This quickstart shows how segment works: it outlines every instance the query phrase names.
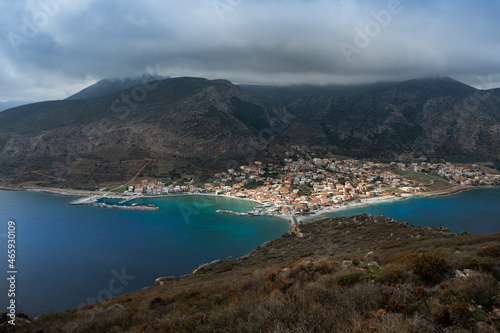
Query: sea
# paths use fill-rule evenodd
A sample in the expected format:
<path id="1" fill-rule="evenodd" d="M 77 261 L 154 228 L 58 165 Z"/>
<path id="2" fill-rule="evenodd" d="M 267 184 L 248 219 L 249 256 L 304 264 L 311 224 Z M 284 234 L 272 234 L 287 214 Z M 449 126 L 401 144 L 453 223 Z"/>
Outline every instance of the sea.
<path id="1" fill-rule="evenodd" d="M 323 215 L 327 217 L 350 216 L 358 214 L 383 215 L 402 222 L 407 222 L 416 226 L 444 227 L 455 233 L 468 232 L 472 234 L 482 234 L 500 232 L 500 188 L 485 188 L 460 192 L 452 195 L 429 198 L 413 197 L 403 200 L 375 204 L 364 207 L 340 210 Z M 309 217 L 304 221 L 310 221 L 317 218 Z"/>
<path id="2" fill-rule="evenodd" d="M 215 210 L 249 211 L 258 204 L 254 202 L 221 197 L 205 196 L 181 196 L 165 198 L 144 199 L 127 203 L 153 204 L 161 208 L 156 212 L 145 212 L 85 206 L 74 206 L 66 204 L 77 198 L 34 192 L 12 191 L 0 191 L 0 307 L 4 312 L 12 297 L 7 297 L 10 286 L 7 280 L 8 262 L 7 253 L 8 221 L 15 222 L 16 250 L 15 266 L 16 274 L 15 292 L 16 310 L 32 316 L 69 309 L 109 297 L 123 294 L 154 285 L 156 278 L 166 276 L 179 276 L 190 273 L 201 264 L 230 257 L 235 259 L 248 253 L 264 242 L 277 238 L 289 230 L 289 223 L 284 219 L 258 216 L 252 217 L 218 214 Z M 425 226 L 443 226 L 457 233 L 465 231 L 475 234 L 500 232 L 500 188 L 467 191 L 449 196 L 433 198 L 415 198 L 354 209 L 342 210 L 329 216 L 361 214 L 384 215 L 416 225 Z"/>

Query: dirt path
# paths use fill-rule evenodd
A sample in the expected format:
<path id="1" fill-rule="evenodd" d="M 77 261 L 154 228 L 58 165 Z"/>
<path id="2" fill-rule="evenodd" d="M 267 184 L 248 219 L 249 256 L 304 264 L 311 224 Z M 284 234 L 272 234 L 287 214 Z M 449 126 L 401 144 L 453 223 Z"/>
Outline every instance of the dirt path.
<path id="1" fill-rule="evenodd" d="M 148 159 L 148 162 L 135 174 L 133 178 L 128 181 L 125 185 L 128 185 L 134 182 L 135 180 L 142 172 L 151 162 L 156 161 L 152 159 Z"/>
<path id="2" fill-rule="evenodd" d="M 44 177 L 49 178 L 56 179 L 56 180 L 65 182 L 65 179 L 64 178 L 60 178 L 58 177 L 52 176 L 45 174 L 42 173 L 37 171 L 31 171 L 30 173 L 36 174 Z"/>

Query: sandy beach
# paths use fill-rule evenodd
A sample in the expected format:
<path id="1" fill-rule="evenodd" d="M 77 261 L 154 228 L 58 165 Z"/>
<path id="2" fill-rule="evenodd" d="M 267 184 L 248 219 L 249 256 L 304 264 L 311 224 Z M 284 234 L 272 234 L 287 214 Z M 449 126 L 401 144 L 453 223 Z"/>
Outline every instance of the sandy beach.
<path id="1" fill-rule="evenodd" d="M 22 187 L 24 188 L 14 189 L 9 189 L 12 190 L 20 190 L 36 192 L 41 192 L 59 195 L 70 196 L 90 196 L 99 194 L 100 192 L 87 191 L 83 190 L 69 189 L 51 188 L 31 187 Z"/>
<path id="2" fill-rule="evenodd" d="M 262 206 L 262 202 L 259 201 L 254 199 L 244 198 L 232 196 L 223 195 L 219 195 L 210 193 L 183 193 L 181 194 L 157 195 L 149 195 L 137 197 L 138 198 L 173 198 L 181 196 L 208 196 L 222 198 L 229 198 L 233 199 L 244 200 L 252 202 L 257 203 Z M 125 198 L 131 196 L 121 196 Z"/>
<path id="3" fill-rule="evenodd" d="M 383 197 L 378 197 L 363 199 L 359 202 L 351 202 L 338 206 L 327 209 L 319 210 L 315 214 L 298 217 L 301 221 L 316 218 L 321 218 L 322 216 L 327 214 L 349 209 L 370 206 L 368 205 L 374 204 L 404 200 L 412 196 L 403 197 L 389 196 L 381 196 Z"/>

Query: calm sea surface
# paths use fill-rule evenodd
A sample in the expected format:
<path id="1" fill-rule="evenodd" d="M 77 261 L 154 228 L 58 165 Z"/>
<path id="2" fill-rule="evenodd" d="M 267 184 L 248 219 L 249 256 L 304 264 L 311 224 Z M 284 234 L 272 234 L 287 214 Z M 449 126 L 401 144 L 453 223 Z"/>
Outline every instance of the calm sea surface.
<path id="1" fill-rule="evenodd" d="M 483 234 L 487 233 L 500 232 L 500 188 L 489 188 L 466 191 L 454 195 L 431 198 L 413 198 L 393 202 L 377 204 L 359 208 L 341 210 L 335 213 L 324 215 L 329 217 L 348 216 L 364 213 L 374 215 L 382 215 L 390 217 L 398 221 L 403 221 L 418 226 L 442 226 L 449 229 L 453 232 L 458 233 L 465 231 L 475 234 Z"/>
<path id="2" fill-rule="evenodd" d="M 142 203 L 153 203 L 162 209 L 157 212 L 144 212 L 102 208 L 90 206 L 71 206 L 66 204 L 75 198 L 40 193 L 0 191 L 0 275 L 0 304 L 4 311 L 8 301 L 6 276 L 7 266 L 7 222 L 14 219 L 17 230 L 17 265 L 18 275 L 16 295 L 18 309 L 32 315 L 73 308 L 93 299 L 134 291 L 154 284 L 156 277 L 187 274 L 200 265 L 217 259 L 236 258 L 249 252 L 266 241 L 277 238 L 287 231 L 289 227 L 287 220 L 265 217 L 238 217 L 215 213 L 216 209 L 228 209 L 236 211 L 249 211 L 257 204 L 247 201 L 213 197 L 187 196 L 172 198 L 143 200 Z"/>
<path id="3" fill-rule="evenodd" d="M 6 276 L 7 266 L 7 221 L 12 220 L 16 221 L 17 251 L 17 274 L 16 297 L 18 309 L 33 315 L 72 308 L 97 299 L 133 291 L 152 285 L 156 277 L 188 274 L 200 264 L 229 257 L 237 258 L 249 252 L 264 242 L 278 237 L 288 230 L 288 222 L 282 219 L 262 217 L 238 217 L 214 213 L 218 209 L 227 209 L 237 211 L 247 211 L 256 205 L 252 202 L 216 197 L 189 196 L 160 199 L 147 199 L 140 203 L 153 203 L 162 209 L 158 212 L 144 212 L 109 209 L 87 206 L 71 206 L 66 204 L 74 198 L 39 193 L 0 191 L 0 277 L 0 305 L 4 311 L 8 301 Z M 464 192 L 451 196 L 425 199 L 419 198 L 342 211 L 336 215 L 349 215 L 363 213 L 384 215 L 416 225 L 435 226 L 444 226 L 455 232 L 468 231 L 474 233 L 500 232 L 500 189 L 485 189 Z"/>

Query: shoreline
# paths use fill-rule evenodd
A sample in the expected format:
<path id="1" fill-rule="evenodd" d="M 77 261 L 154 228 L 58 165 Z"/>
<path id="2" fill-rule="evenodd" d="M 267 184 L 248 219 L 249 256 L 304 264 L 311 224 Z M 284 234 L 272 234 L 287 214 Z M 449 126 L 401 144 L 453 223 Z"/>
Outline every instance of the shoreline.
<path id="1" fill-rule="evenodd" d="M 97 194 L 99 192 L 95 192 L 87 190 L 68 189 L 54 188 L 32 187 L 13 188 L 5 187 L 0 187 L 0 190 L 9 191 L 19 191 L 38 192 L 64 196 L 89 196 Z"/>
<path id="2" fill-rule="evenodd" d="M 406 200 L 414 196 L 412 195 L 403 197 L 391 196 L 385 196 L 365 199 L 360 202 L 354 202 L 343 205 L 337 207 L 333 207 L 329 209 L 318 210 L 315 214 L 304 216 L 302 216 L 301 221 L 310 220 L 306 222 L 311 222 L 310 218 L 323 217 L 327 214 L 349 209 L 366 207 L 375 204 L 393 202 L 402 200 Z"/>
<path id="3" fill-rule="evenodd" d="M 499 188 L 499 186 L 490 185 L 478 186 L 469 185 L 465 186 L 457 186 L 447 189 L 434 191 L 426 193 L 422 193 L 415 195 L 417 197 L 430 198 L 451 195 L 456 194 L 458 193 L 467 191 L 477 189 Z"/>
<path id="4" fill-rule="evenodd" d="M 262 205 L 262 202 L 259 201 L 254 199 L 245 198 L 230 196 L 205 193 L 181 193 L 183 194 L 163 195 L 146 195 L 139 197 L 138 197 L 134 199 L 151 198 L 172 198 L 180 196 L 210 196 L 220 198 L 226 198 L 242 200 L 250 201 Z M 125 197 L 129 197 L 127 196 L 122 196 Z"/>
<path id="5" fill-rule="evenodd" d="M 89 205 L 106 208 L 121 208 L 130 210 L 130 206 L 122 206 L 102 204 L 88 204 L 85 199 L 96 197 L 106 197 L 110 198 L 135 200 L 140 199 L 174 198 L 185 196 L 209 196 L 219 198 L 225 198 L 249 201 L 261 206 L 265 203 L 254 199 L 208 193 L 187 193 L 163 195 L 143 195 L 137 196 L 111 192 L 101 192 L 71 189 L 32 187 L 14 188 L 0 187 L 0 190 L 9 191 L 23 191 L 40 192 L 55 195 L 77 197 L 81 197 L 67 204 L 76 205 Z M 499 188 L 498 186 L 475 186 L 469 185 L 467 186 L 457 186 L 450 188 L 426 193 L 410 194 L 403 196 L 383 196 L 361 199 L 361 202 L 351 202 L 342 205 L 325 208 L 314 212 L 314 214 L 301 215 L 291 214 L 283 214 L 261 215 L 264 216 L 286 219 L 292 226 L 294 219 L 299 223 L 312 221 L 317 218 L 321 218 L 330 213 L 334 213 L 343 210 L 365 207 L 374 204 L 391 202 L 408 199 L 412 197 L 416 197 L 429 198 L 452 195 L 466 191 L 478 189 Z"/>
<path id="6" fill-rule="evenodd" d="M 120 193 L 108 192 L 102 192 L 87 190 L 70 189 L 42 187 L 10 187 L 0 186 L 0 191 L 26 191 L 46 193 L 67 196 L 97 196 L 112 195 L 112 197 L 119 198 L 132 198 L 136 199 L 151 198 L 169 198 L 181 196 L 209 196 L 244 200 L 262 204 L 262 202 L 254 199 L 223 195 L 219 195 L 211 193 L 186 193 L 162 195 L 143 195 L 139 196 L 131 195 L 124 195 Z M 431 191 L 424 193 L 412 194 L 408 193 L 407 197 L 402 197 L 402 199 L 410 197 L 434 197 L 451 195 L 465 191 L 477 189 L 483 189 L 500 188 L 500 186 L 490 185 L 478 186 L 469 185 L 465 186 L 457 186 L 442 190 Z M 383 196 L 379 197 L 364 199 L 367 200 L 378 199 L 387 197 L 396 198 L 400 198 L 393 196 Z"/>
<path id="7" fill-rule="evenodd" d="M 77 196 L 81 197 L 98 196 L 109 196 L 110 198 L 131 199 L 133 200 L 138 199 L 170 198 L 182 196 L 210 196 L 220 198 L 226 198 L 250 201 L 262 205 L 262 202 L 254 199 L 237 197 L 224 195 L 220 195 L 209 193 L 187 193 L 163 195 L 143 195 L 139 196 L 133 195 L 124 195 L 120 193 L 108 192 L 102 192 L 86 190 L 68 189 L 55 188 L 33 187 L 12 188 L 6 187 L 0 187 L 0 190 L 9 191 L 26 191 L 47 193 L 56 195 L 67 196 Z"/>

